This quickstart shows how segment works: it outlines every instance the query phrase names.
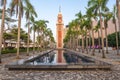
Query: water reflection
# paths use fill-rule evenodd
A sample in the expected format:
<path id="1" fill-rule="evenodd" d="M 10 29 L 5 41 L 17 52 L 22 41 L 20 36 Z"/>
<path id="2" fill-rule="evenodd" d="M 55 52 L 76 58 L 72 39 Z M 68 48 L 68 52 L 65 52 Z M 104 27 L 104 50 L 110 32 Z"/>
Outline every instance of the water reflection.
<path id="1" fill-rule="evenodd" d="M 65 63 L 65 61 L 63 55 L 63 50 L 58 50 L 57 53 L 58 57 L 57 55 L 57 63 Z"/>
<path id="2" fill-rule="evenodd" d="M 94 61 L 89 59 L 88 57 L 76 55 L 77 54 L 65 53 L 64 54 L 65 59 L 68 64 L 76 64 L 89 63 L 94 63 Z"/>
<path id="3" fill-rule="evenodd" d="M 42 56 L 38 58 L 37 58 L 34 60 L 28 63 L 29 64 L 36 65 L 47 64 L 45 65 L 50 64 L 51 64 L 55 62 L 54 60 L 55 58 L 55 52 L 51 52 L 53 53 L 49 53 Z"/>
<path id="4" fill-rule="evenodd" d="M 69 53 L 65 51 L 61 50 L 58 50 L 45 54 L 44 55 L 37 58 L 30 62 L 28 62 L 28 64 L 35 65 L 50 65 L 65 64 L 72 64 L 70 63 L 74 64 L 89 63 L 93 62 L 92 63 L 94 62 L 90 60 L 86 57 L 80 56 L 79 56 L 75 54 Z"/>

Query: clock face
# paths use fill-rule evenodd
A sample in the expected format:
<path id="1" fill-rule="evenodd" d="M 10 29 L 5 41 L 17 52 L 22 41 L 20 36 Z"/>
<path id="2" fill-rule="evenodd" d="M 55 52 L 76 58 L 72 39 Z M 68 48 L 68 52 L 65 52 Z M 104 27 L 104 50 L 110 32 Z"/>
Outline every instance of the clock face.
<path id="1" fill-rule="evenodd" d="M 60 22 L 62 22 L 62 18 L 60 16 L 58 19 L 58 22 L 62 23 Z"/>
<path id="2" fill-rule="evenodd" d="M 61 18 L 60 20 L 59 18 L 58 22 L 62 22 Z"/>

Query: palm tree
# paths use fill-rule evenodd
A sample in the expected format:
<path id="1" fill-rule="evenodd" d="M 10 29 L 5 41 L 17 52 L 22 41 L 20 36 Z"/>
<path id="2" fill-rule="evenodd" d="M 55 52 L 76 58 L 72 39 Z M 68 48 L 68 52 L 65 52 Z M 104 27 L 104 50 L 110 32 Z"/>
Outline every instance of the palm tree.
<path id="1" fill-rule="evenodd" d="M 69 40 L 69 48 L 72 49 L 72 34 L 71 36 L 72 32 L 70 23 L 69 22 L 69 28 L 66 35 L 64 39 L 66 39 L 63 41 L 68 42 Z"/>
<path id="2" fill-rule="evenodd" d="M 52 36 L 50 38 L 51 42 L 50 43 L 50 48 L 54 48 L 54 45 L 52 45 L 56 42 L 55 41 L 52 33 Z"/>
<path id="3" fill-rule="evenodd" d="M 84 45 L 85 41 L 84 43 L 85 38 L 84 40 L 86 34 L 85 29 L 85 25 L 84 27 L 85 20 L 83 18 L 81 21 L 80 28 L 82 40 L 82 53 L 84 53 Z"/>
<path id="4" fill-rule="evenodd" d="M 95 49 L 94 45 L 95 47 L 94 42 L 94 31 L 93 20 L 92 22 L 93 18 L 96 18 L 94 14 L 93 14 L 91 9 L 89 8 L 87 9 L 86 7 L 87 11 L 85 16 L 87 19 L 87 20 L 85 24 L 87 31 L 88 29 L 89 35 L 89 40 L 90 38 L 90 32 L 92 32 L 92 50 L 93 48 L 92 53 L 93 57 L 95 55 L 94 51 L 95 53 Z M 90 40 L 89 43 L 91 43 Z"/>
<path id="5" fill-rule="evenodd" d="M 34 16 L 31 21 L 32 21 L 32 25 L 30 29 L 31 30 L 33 30 L 33 54 L 35 54 L 35 33 L 37 30 L 37 23 L 34 19 Z"/>
<path id="6" fill-rule="evenodd" d="M 97 31 L 98 33 L 98 41 L 99 51 L 98 51 L 100 54 L 100 44 L 101 46 L 100 41 L 100 31 L 99 33 L 100 25 L 100 21 L 98 21 L 98 22 L 94 29 L 96 33 Z"/>
<path id="7" fill-rule="evenodd" d="M 49 34 L 49 38 L 50 42 L 49 40 L 50 45 L 49 43 L 50 47 L 51 48 L 52 48 L 52 44 L 55 43 L 55 42 L 52 31 L 50 29 Z"/>
<path id="8" fill-rule="evenodd" d="M 45 38 L 45 34 L 44 33 L 47 26 L 47 24 L 45 24 L 49 22 L 45 20 L 42 20 L 34 21 L 34 19 L 32 20 L 33 26 L 32 25 L 33 35 L 33 53 L 35 53 L 35 34 L 36 30 L 39 36 L 39 32 L 42 36 L 43 38 L 44 39 Z M 46 42 L 43 40 L 44 44 Z M 43 47 L 45 48 L 44 45 Z M 40 45 L 40 44 L 39 43 L 39 45 Z"/>
<path id="9" fill-rule="evenodd" d="M 25 12 L 27 24 L 26 23 L 26 27 L 28 27 L 28 33 L 27 46 L 27 55 L 29 55 L 29 46 L 30 34 L 29 36 L 30 32 L 30 25 L 32 22 L 31 23 L 31 18 L 35 16 L 36 17 L 37 17 L 37 13 L 36 13 L 34 8 L 28 1 L 26 7 L 24 7 L 24 8 L 26 12 Z"/>
<path id="10" fill-rule="evenodd" d="M 46 37 L 46 45 L 48 48 L 48 44 L 47 43 L 51 42 L 50 41 L 50 36 L 52 36 L 52 32 L 50 28 L 47 28 L 45 32 Z"/>
<path id="11" fill-rule="evenodd" d="M 45 37 L 45 32 L 47 28 L 47 23 L 49 23 L 49 21 L 45 20 L 39 20 L 38 23 L 38 27 L 39 25 L 38 30 L 40 30 L 40 32 L 43 36 L 43 40 Z M 45 44 L 43 47 L 45 48 Z M 45 43 L 44 39 L 43 42 Z"/>
<path id="12" fill-rule="evenodd" d="M 88 55 L 88 36 L 87 38 L 88 34 L 89 32 L 90 33 L 91 28 L 91 19 L 89 18 L 87 18 L 84 23 L 85 29 L 86 42 L 86 50 Z M 89 33 L 89 36 L 91 35 Z"/>
<path id="13" fill-rule="evenodd" d="M 104 43 L 103 32 L 102 27 L 103 29 L 102 24 L 102 12 L 104 12 L 108 11 L 108 9 L 106 5 L 107 5 L 108 0 L 90 0 L 88 3 L 88 5 L 92 10 L 94 13 L 94 14 L 98 14 L 99 15 L 100 23 L 100 27 L 102 40 L 102 57 L 105 58 L 106 57 L 104 51 Z"/>
<path id="14" fill-rule="evenodd" d="M 108 22 L 111 18 L 112 17 L 112 13 L 108 12 L 104 14 L 103 13 L 104 18 L 104 22 L 105 30 L 106 44 L 106 53 L 108 53 L 108 41 L 107 34 Z"/>
<path id="15" fill-rule="evenodd" d="M 81 12 L 78 13 L 74 16 L 77 16 L 79 26 L 82 34 L 81 33 L 82 39 L 82 52 L 84 52 L 84 17 Z"/>
<path id="16" fill-rule="evenodd" d="M 21 19 L 23 16 L 24 7 L 28 4 L 30 4 L 29 0 L 12 0 L 11 5 L 11 14 L 14 10 L 15 8 L 16 12 L 16 16 L 18 16 L 18 32 L 17 45 L 17 54 L 16 58 L 19 58 L 19 54 L 20 40 L 20 33 L 21 23 Z"/>
<path id="17" fill-rule="evenodd" d="M 120 0 L 116 0 L 117 13 L 118 20 L 119 28 L 118 32 L 119 30 L 119 37 L 120 35 L 120 3 L 119 5 L 120 1 Z M 120 36 L 119 39 L 120 41 Z"/>
<path id="18" fill-rule="evenodd" d="M 8 1 L 4 0 L 0 0 L 1 4 L 3 7 L 2 11 L 3 9 L 2 14 L 1 27 L 1 29 L 0 34 L 1 32 L 0 37 L 0 64 L 1 62 L 1 53 L 2 47 L 2 43 L 3 39 L 2 41 L 3 35 L 4 25 L 5 15 L 6 3 Z"/>
<path id="19" fill-rule="evenodd" d="M 74 27 L 73 22 L 70 22 L 69 24 L 69 28 L 67 34 L 69 37 L 67 38 L 70 38 L 70 48 L 73 49 L 74 49 L 74 45 L 72 44 L 74 44 L 73 39 L 73 25 Z"/>
<path id="20" fill-rule="evenodd" d="M 71 24 L 73 32 L 74 38 L 74 49 L 77 50 L 78 46 L 78 37 L 80 32 L 79 23 L 79 19 L 74 19 L 76 20 L 72 20 Z"/>
<path id="21" fill-rule="evenodd" d="M 17 20 L 11 18 L 11 16 L 9 15 L 10 14 L 10 9 L 8 7 L 7 10 L 5 10 L 5 15 L 4 15 L 5 17 L 4 17 L 4 27 L 2 32 L 3 36 L 2 36 L 3 38 L 2 41 L 3 41 L 3 50 L 5 50 L 5 39 L 4 39 L 4 35 L 6 33 L 7 30 L 10 30 L 10 26 L 9 26 L 10 22 L 16 22 Z M 2 12 L 4 10 L 0 9 L 0 19 L 2 19 Z M 7 28 L 6 30 L 5 28 Z M 6 26 L 5 25 L 6 24 Z M 6 27 L 6 26 L 8 26 Z"/>
<path id="22" fill-rule="evenodd" d="M 116 19 L 117 15 L 117 11 L 116 6 L 114 6 L 113 13 L 113 20 L 112 18 L 114 25 L 115 23 L 115 27 L 116 39 L 116 45 L 117 51 L 117 55 L 119 55 L 119 50 L 118 43 L 119 43 L 118 39 L 117 26 Z"/>

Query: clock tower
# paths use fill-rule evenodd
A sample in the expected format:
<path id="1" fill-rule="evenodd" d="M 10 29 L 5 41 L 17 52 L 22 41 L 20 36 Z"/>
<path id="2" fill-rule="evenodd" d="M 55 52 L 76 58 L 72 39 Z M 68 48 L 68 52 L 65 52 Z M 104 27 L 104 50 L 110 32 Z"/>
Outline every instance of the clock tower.
<path id="1" fill-rule="evenodd" d="M 56 30 L 57 36 L 57 40 L 56 38 L 57 42 L 57 48 L 63 48 L 63 34 L 64 28 L 63 30 L 64 23 L 63 25 L 63 21 L 62 17 L 63 19 L 61 11 L 59 8 L 59 12 L 57 18 Z"/>

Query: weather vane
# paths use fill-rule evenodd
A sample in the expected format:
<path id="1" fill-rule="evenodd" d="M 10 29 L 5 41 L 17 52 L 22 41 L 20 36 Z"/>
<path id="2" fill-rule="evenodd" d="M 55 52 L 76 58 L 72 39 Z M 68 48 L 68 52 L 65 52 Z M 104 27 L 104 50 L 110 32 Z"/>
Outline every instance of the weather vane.
<path id="1" fill-rule="evenodd" d="M 59 12 L 61 12 L 61 6 L 59 6 Z"/>

